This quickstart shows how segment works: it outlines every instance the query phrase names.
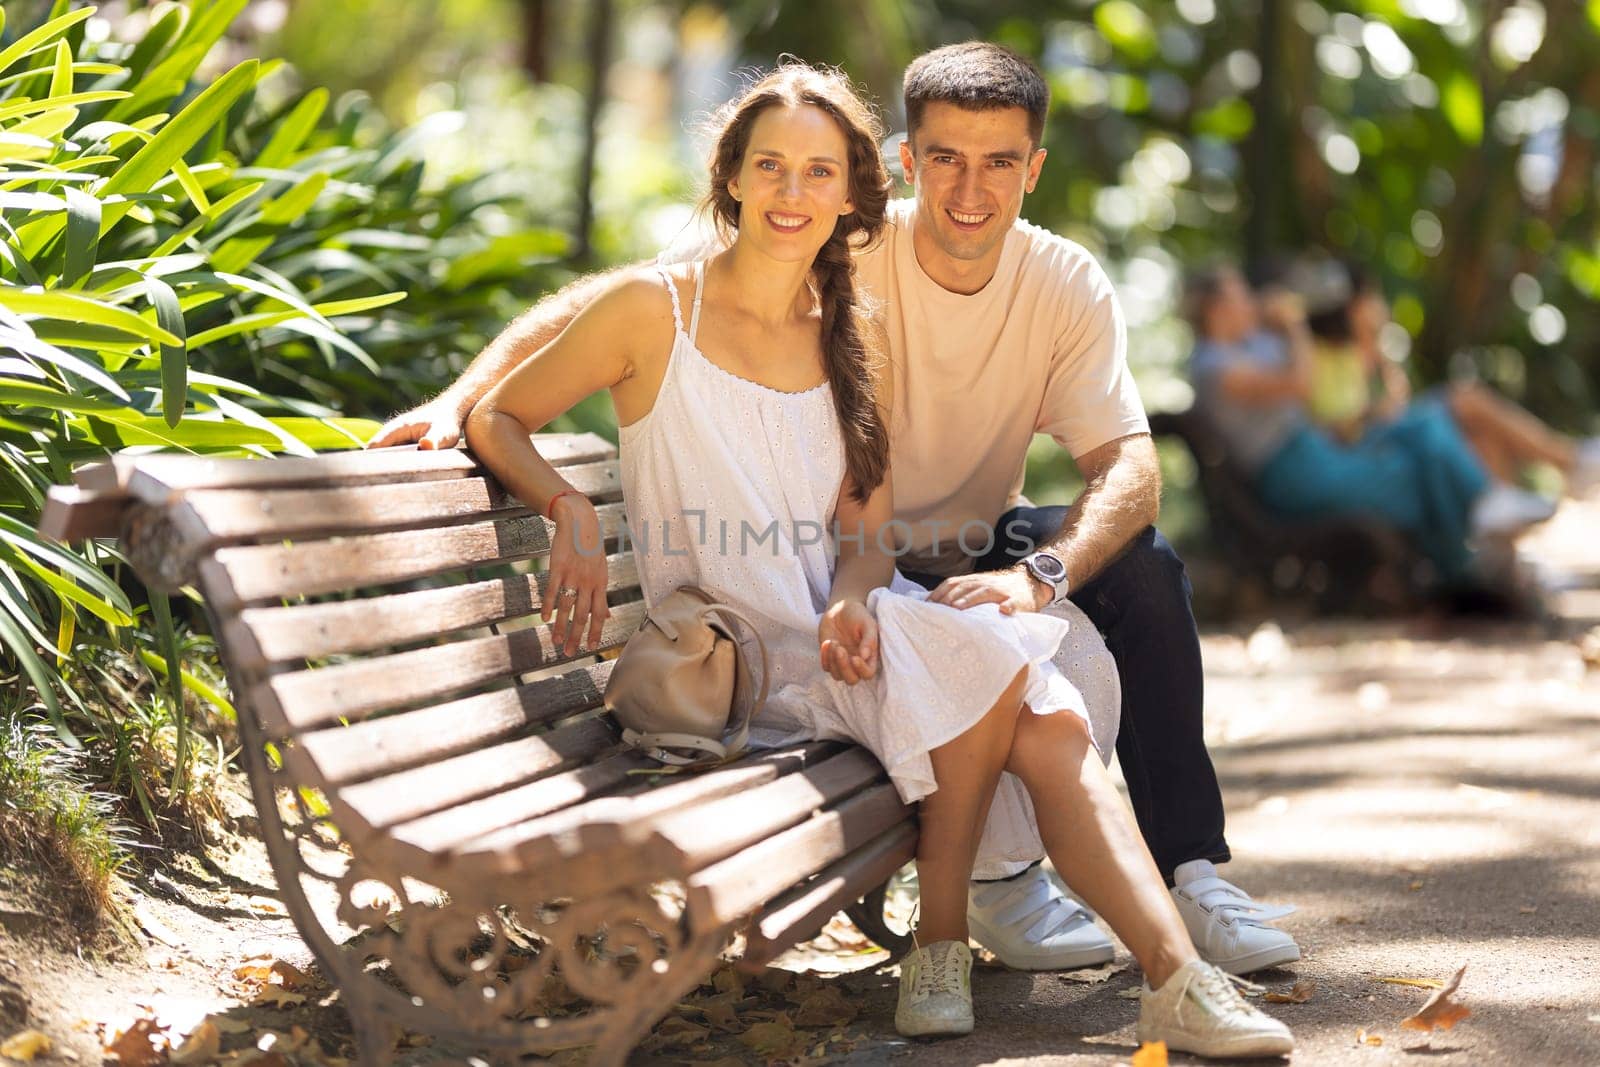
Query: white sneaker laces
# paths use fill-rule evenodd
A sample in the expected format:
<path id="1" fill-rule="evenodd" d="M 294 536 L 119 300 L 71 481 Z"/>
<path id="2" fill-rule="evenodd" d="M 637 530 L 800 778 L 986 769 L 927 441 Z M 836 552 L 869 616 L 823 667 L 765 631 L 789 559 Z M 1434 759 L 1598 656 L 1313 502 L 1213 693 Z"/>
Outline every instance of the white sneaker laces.
<path id="1" fill-rule="evenodd" d="M 919 949 L 921 959 L 916 967 L 913 979 L 913 996 L 926 997 L 949 993 L 958 995 L 962 990 L 961 983 L 963 968 L 957 952 L 947 951 L 936 953 L 928 949 Z"/>
<path id="2" fill-rule="evenodd" d="M 1211 878 L 1197 881 L 1183 887 L 1201 907 L 1209 911 L 1220 912 L 1224 918 L 1236 920 L 1251 925 L 1262 925 L 1285 917 L 1296 910 L 1293 905 L 1267 905 L 1255 901 L 1242 890 L 1221 878 Z"/>
<path id="3" fill-rule="evenodd" d="M 1200 985 L 1202 991 L 1213 1006 L 1227 1014 L 1241 1014 L 1254 1017 L 1258 1010 L 1245 1000 L 1240 991 L 1262 992 L 1264 987 L 1211 966 L 1206 966 L 1190 979 Z"/>

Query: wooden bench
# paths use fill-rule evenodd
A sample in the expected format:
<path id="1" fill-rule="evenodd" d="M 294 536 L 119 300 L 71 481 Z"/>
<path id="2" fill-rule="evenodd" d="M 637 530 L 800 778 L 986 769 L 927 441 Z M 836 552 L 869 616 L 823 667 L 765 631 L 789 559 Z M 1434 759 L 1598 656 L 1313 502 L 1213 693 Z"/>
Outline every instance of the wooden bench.
<path id="1" fill-rule="evenodd" d="M 1221 437 L 1199 411 L 1151 413 L 1152 435 L 1178 437 L 1193 456 L 1210 531 L 1232 574 L 1253 576 L 1275 595 L 1304 596 L 1326 611 L 1407 610 L 1421 602 L 1427 570 L 1404 533 L 1380 521 L 1359 516 L 1343 516 L 1312 520 L 1293 520 L 1270 514 L 1257 498 L 1250 479 L 1229 453 Z"/>
<path id="2" fill-rule="evenodd" d="M 644 615 L 636 568 L 616 539 L 624 524 L 616 450 L 588 434 L 536 436 L 539 450 L 596 503 L 609 543 L 611 617 L 598 655 L 562 656 L 538 621 L 551 525 L 510 499 L 465 451 L 386 450 L 260 461 L 165 455 L 124 456 L 77 471 L 74 486 L 52 490 L 42 527 L 61 540 L 119 536 L 138 575 L 154 590 L 198 589 L 210 619 L 237 707 L 244 761 L 282 897 L 307 944 L 342 992 L 365 1064 L 391 1063 L 395 1027 L 424 1031 L 508 1063 L 524 1052 L 593 1044 L 592 1064 L 619 1064 L 650 1027 L 706 976 L 741 931 L 747 965 L 765 963 L 881 884 L 914 855 L 915 819 L 866 750 L 831 742 L 758 753 L 708 773 L 672 775 L 622 746 L 600 704 L 613 656 Z M 905 945 L 882 924 L 881 891 L 858 921 L 895 952 Z M 548 1001 L 551 976 L 562 978 L 578 1005 Z"/>

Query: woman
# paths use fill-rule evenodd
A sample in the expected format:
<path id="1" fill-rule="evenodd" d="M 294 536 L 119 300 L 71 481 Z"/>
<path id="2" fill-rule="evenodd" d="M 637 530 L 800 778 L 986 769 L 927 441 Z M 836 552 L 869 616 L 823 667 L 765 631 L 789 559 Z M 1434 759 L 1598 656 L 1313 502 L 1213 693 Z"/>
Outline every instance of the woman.
<path id="1" fill-rule="evenodd" d="M 606 572 L 597 514 L 531 447 L 527 435 L 595 390 L 609 387 L 619 419 L 624 484 L 644 592 L 650 602 L 690 581 L 754 617 L 771 654 L 773 694 L 757 722 L 767 739 L 843 737 L 862 743 L 881 760 L 904 800 L 920 803 L 918 946 L 902 963 L 897 1027 L 908 1036 L 966 1033 L 973 1027 L 966 922 L 967 880 L 978 856 L 1092 858 L 1093 874 L 1073 883 L 1134 950 L 1153 986 L 1141 1009 L 1141 1035 L 1212 1055 L 1271 1054 L 1293 1047 L 1287 1029 L 1246 1005 L 1222 974 L 1199 960 L 1126 808 L 1118 837 L 1080 835 L 1073 814 L 1091 804 L 1121 804 L 1090 744 L 1081 697 L 1048 662 L 1066 627 L 1047 616 L 1008 617 L 989 604 L 965 611 L 928 602 L 926 592 L 895 575 L 883 373 L 876 337 L 854 291 L 851 248 L 880 234 L 889 187 L 872 115 L 841 78 L 797 63 L 761 80 L 729 108 L 716 142 L 708 203 L 730 246 L 708 260 L 621 281 L 480 402 L 466 424 L 472 449 L 520 499 L 551 514 L 556 524 L 549 585 L 556 598 L 554 634 L 570 653 L 598 639 L 606 614 Z M 1062 773 L 1074 752 L 1086 769 L 1078 780 Z M 996 795 L 1004 771 L 1016 775 Z"/>

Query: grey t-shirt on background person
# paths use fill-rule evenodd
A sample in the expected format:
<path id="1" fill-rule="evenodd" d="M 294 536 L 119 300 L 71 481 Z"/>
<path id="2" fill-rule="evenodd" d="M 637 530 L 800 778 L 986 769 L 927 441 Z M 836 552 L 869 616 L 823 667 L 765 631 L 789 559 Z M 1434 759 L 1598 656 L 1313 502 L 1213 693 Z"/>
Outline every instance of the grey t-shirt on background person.
<path id="1" fill-rule="evenodd" d="M 1300 429 L 1308 425 L 1302 402 L 1290 399 L 1245 404 L 1229 397 L 1222 387 L 1222 376 L 1229 368 L 1244 366 L 1262 370 L 1282 370 L 1288 367 L 1289 355 L 1284 339 L 1275 334 L 1260 330 L 1236 344 L 1224 344 L 1205 339 L 1198 343 L 1190 359 L 1190 376 L 1196 392 L 1197 404 L 1218 431 L 1233 456 L 1250 475 L 1254 476 L 1278 453 Z"/>

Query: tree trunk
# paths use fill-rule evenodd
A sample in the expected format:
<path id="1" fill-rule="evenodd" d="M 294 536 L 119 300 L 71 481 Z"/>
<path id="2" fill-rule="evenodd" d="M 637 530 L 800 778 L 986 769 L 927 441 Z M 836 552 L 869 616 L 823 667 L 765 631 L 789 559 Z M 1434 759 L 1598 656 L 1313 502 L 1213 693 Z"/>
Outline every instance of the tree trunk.
<path id="1" fill-rule="evenodd" d="M 548 0 L 520 0 L 523 30 L 521 66 L 535 83 L 544 83 L 549 80 L 548 47 L 549 15 Z"/>
<path id="2" fill-rule="evenodd" d="M 1264 276 L 1278 243 L 1279 184 L 1282 172 L 1281 161 L 1283 142 L 1281 116 L 1280 62 L 1283 44 L 1280 27 L 1282 0 L 1261 0 L 1256 53 L 1260 66 L 1260 80 L 1254 95 L 1255 124 L 1246 147 L 1246 170 L 1250 204 L 1246 227 L 1246 271 L 1251 278 L 1258 281 Z"/>
<path id="3" fill-rule="evenodd" d="M 578 176 L 578 213 L 574 239 L 574 259 L 581 262 L 589 260 L 592 254 L 593 186 L 599 122 L 603 108 L 611 50 L 611 29 L 613 18 L 613 0 L 592 0 L 591 7 L 592 12 L 587 52 L 589 81 L 584 118 L 584 133 Z"/>

